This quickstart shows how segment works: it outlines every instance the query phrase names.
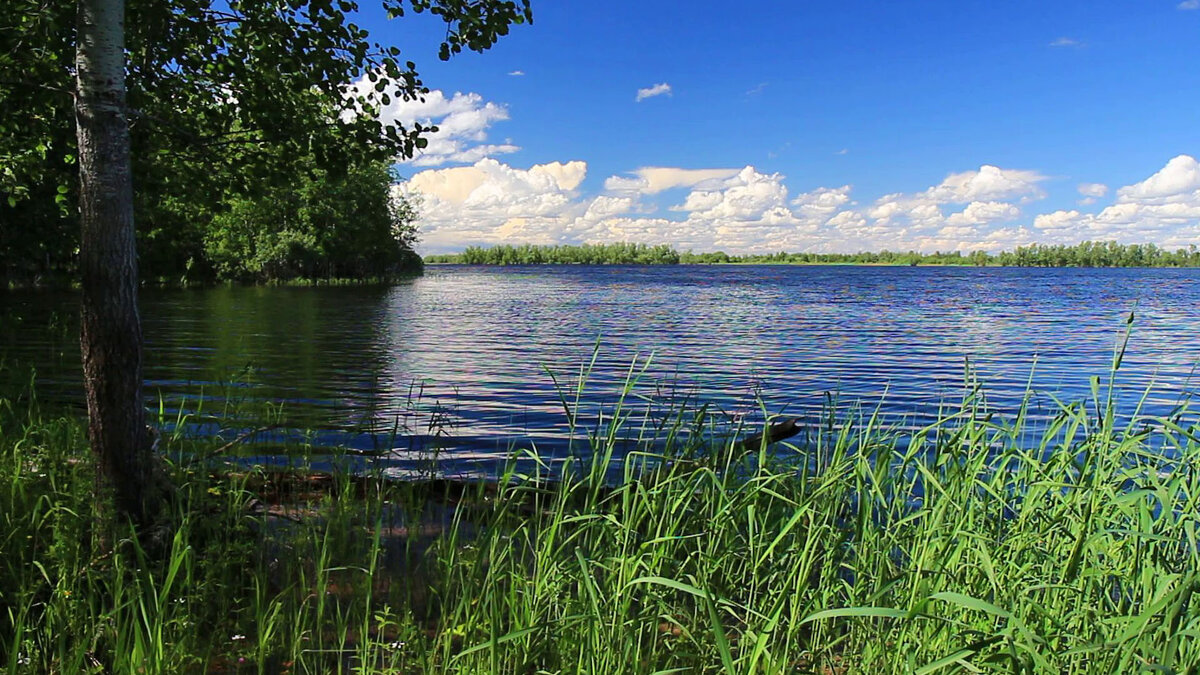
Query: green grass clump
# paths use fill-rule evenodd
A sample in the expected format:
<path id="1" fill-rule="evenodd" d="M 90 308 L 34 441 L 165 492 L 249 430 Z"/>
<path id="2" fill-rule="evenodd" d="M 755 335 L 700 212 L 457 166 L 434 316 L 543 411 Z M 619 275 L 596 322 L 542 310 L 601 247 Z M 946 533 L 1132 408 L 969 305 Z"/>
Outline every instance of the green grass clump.
<path id="1" fill-rule="evenodd" d="M 1063 405 L 1054 417 L 1036 422 L 1023 409 L 1000 416 L 974 397 L 924 429 L 887 428 L 868 415 L 845 415 L 813 424 L 794 445 L 744 450 L 712 433 L 705 416 L 679 416 L 667 442 L 643 443 L 614 463 L 625 418 L 619 410 L 590 443 L 591 458 L 553 469 L 529 451 L 535 470 L 518 475 L 515 462 L 497 483 L 391 482 L 369 477 L 269 473 L 177 463 L 177 530 L 169 553 L 148 557 L 92 498 L 92 471 L 79 421 L 42 414 L 33 404 L 0 403 L 0 662 L 12 672 L 530 673 L 777 672 L 850 673 L 1193 673 L 1200 658 L 1198 519 L 1200 443 L 1188 412 L 1123 424 L 1098 400 Z"/>

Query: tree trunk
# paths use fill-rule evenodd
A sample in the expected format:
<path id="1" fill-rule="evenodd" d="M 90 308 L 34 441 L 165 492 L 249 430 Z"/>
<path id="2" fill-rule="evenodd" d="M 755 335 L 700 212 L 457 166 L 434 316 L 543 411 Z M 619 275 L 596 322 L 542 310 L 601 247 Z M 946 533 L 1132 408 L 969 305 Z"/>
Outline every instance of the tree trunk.
<path id="1" fill-rule="evenodd" d="M 165 482 L 145 424 L 145 410 L 142 395 L 142 336 L 137 304 L 137 278 L 129 135 L 126 118 L 124 31 L 124 0 L 78 0 L 78 21 L 76 114 L 80 179 L 80 265 L 82 277 L 81 341 L 85 393 L 89 419 L 89 439 L 105 479 L 113 491 L 118 511 L 141 527 L 158 520 Z"/>

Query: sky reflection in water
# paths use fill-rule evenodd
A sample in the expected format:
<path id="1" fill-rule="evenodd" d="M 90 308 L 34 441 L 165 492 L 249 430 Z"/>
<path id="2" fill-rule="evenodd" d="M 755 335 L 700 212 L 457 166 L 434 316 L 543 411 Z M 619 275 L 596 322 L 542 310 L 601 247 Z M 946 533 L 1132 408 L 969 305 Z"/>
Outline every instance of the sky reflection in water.
<path id="1" fill-rule="evenodd" d="M 1121 406 L 1128 412 L 1148 388 L 1148 413 L 1165 414 L 1189 393 L 1200 348 L 1200 270 L 1095 270 L 855 267 L 676 267 L 430 268 L 424 278 L 392 287 L 248 288 L 144 292 L 148 392 L 154 407 L 203 413 L 189 419 L 194 431 L 230 437 L 283 415 L 288 430 L 309 429 L 313 444 L 383 452 L 398 473 L 428 468 L 428 451 L 437 447 L 439 465 L 450 473 L 488 473 L 516 440 L 550 454 L 564 453 L 569 430 L 560 393 L 572 400 L 578 374 L 598 350 L 580 405 L 581 426 L 593 430 L 600 410 L 611 411 L 636 358 L 643 373 L 633 394 L 655 396 L 652 418 L 677 403 L 706 404 L 722 418 L 760 420 L 757 396 L 769 411 L 816 420 L 830 395 L 844 405 L 879 406 L 890 422 L 916 426 L 962 398 L 967 361 L 995 409 L 1014 412 L 1032 376 L 1037 414 L 1051 411 L 1050 393 L 1069 400 L 1087 397 L 1089 376 L 1105 379 L 1128 312 L 1137 305 L 1133 336 L 1119 377 Z M 0 298 L 6 354 L 37 365 L 41 395 L 73 401 L 78 395 L 73 296 L 14 292 Z M 634 396 L 629 408 L 644 414 L 650 404 Z M 295 438 L 299 432 L 276 430 L 275 439 Z"/>

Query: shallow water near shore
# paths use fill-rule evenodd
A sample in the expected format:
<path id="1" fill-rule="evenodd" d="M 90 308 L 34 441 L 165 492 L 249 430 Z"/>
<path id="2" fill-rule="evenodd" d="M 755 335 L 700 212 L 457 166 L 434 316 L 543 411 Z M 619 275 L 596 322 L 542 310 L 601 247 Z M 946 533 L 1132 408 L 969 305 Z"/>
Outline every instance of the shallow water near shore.
<path id="1" fill-rule="evenodd" d="M 1091 396 L 1090 377 L 1107 382 L 1116 348 L 1133 311 L 1132 335 L 1116 382 L 1119 412 L 1131 415 L 1145 394 L 1144 414 L 1166 415 L 1189 397 L 1200 352 L 1200 270 L 743 266 L 597 267 L 491 267 L 431 266 L 424 277 L 390 287 L 227 288 L 143 292 L 148 407 L 191 432 L 235 439 L 253 429 L 257 460 L 282 461 L 297 451 L 344 447 L 399 476 L 417 473 L 492 476 L 516 443 L 550 457 L 587 450 L 586 434 L 598 430 L 623 396 L 629 435 L 654 434 L 654 427 L 682 407 L 705 408 L 722 425 L 760 424 L 764 411 L 816 422 L 829 405 L 876 410 L 886 422 L 912 428 L 934 419 L 942 407 L 956 408 L 971 387 L 980 385 L 992 410 L 1013 412 L 1030 392 L 1030 419 L 1058 412 L 1053 399 L 1076 400 Z M 0 347 L 8 361 L 36 367 L 39 397 L 78 404 L 77 296 L 33 292 L 0 293 Z"/>

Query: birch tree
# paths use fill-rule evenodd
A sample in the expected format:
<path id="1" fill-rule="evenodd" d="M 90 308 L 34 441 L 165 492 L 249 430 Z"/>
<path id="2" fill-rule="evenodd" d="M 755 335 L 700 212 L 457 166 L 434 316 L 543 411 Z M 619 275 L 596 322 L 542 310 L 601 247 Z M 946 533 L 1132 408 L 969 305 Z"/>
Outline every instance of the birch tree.
<path id="1" fill-rule="evenodd" d="M 174 82 L 208 106 L 210 114 L 224 114 L 232 126 L 220 140 L 260 145 L 312 142 L 339 137 L 328 129 L 349 127 L 349 133 L 368 134 L 389 144 L 397 157 L 410 156 L 425 143 L 420 134 L 436 129 L 379 124 L 369 115 L 307 117 L 308 127 L 299 127 L 285 104 L 316 98 L 318 107 L 343 104 L 363 113 L 390 96 L 417 98 L 427 91 L 417 77 L 413 62 L 399 63 L 399 50 L 368 43 L 366 32 L 345 21 L 359 7 L 350 0 L 301 0 L 215 3 L 202 0 L 148 0 L 145 25 L 156 26 L 165 44 L 141 44 L 142 54 L 156 55 L 136 64 L 127 64 L 125 0 L 77 0 L 74 109 L 78 149 L 81 288 L 81 345 L 90 442 L 118 510 L 143 530 L 159 521 L 170 489 L 147 429 L 142 387 L 143 343 L 138 306 L 138 279 L 126 73 Z M 393 19 L 406 11 L 429 12 L 445 20 L 446 35 L 438 57 L 445 59 L 465 49 L 485 51 L 515 23 L 533 20 L 528 0 L 384 0 L 384 8 Z M 254 80 L 267 95 L 245 100 L 221 96 L 221 85 L 239 78 Z M 350 76 L 367 73 L 376 84 L 371 95 L 355 99 L 345 96 Z"/>
<path id="2" fill-rule="evenodd" d="M 117 509 L 142 527 L 157 517 L 164 494 L 165 481 L 150 443 L 142 393 L 143 343 L 138 306 L 138 279 L 133 216 L 133 195 L 125 83 L 124 0 L 78 0 L 75 110 L 80 184 L 81 347 L 90 444 L 116 500 Z"/>

